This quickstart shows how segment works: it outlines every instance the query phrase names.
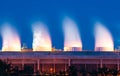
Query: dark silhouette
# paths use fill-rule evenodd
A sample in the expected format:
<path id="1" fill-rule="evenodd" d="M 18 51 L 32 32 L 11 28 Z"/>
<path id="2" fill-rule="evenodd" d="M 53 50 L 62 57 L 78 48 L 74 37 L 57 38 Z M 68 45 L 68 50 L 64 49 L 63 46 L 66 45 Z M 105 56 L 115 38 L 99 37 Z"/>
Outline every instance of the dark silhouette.
<path id="1" fill-rule="evenodd" d="M 87 72 L 85 68 L 81 68 L 83 69 L 80 69 L 80 74 L 81 72 L 82 76 L 87 76 Z"/>
<path id="2" fill-rule="evenodd" d="M 15 66 L 14 68 L 12 65 L 8 60 L 6 61 L 4 61 L 0 60 L 0 76 L 47 76 L 45 75 L 54 76 L 118 76 L 116 75 L 120 74 L 120 71 L 115 68 L 114 69 L 110 69 L 104 66 L 103 68 L 98 68 L 100 69 L 93 70 L 90 72 L 88 72 L 88 70 L 84 68 L 83 68 L 79 70 L 77 70 L 75 66 L 69 66 L 68 70 L 66 71 L 62 71 L 53 73 L 53 74 L 45 72 L 39 72 L 41 71 L 34 72 L 34 68 L 33 67 L 28 65 L 24 66 L 24 69 L 23 70 L 19 70 L 19 67 Z"/>
<path id="3" fill-rule="evenodd" d="M 29 66 L 24 66 L 23 74 L 26 75 L 33 75 L 34 74 L 34 70 L 33 67 L 32 67 L 28 65 Z"/>
<path id="4" fill-rule="evenodd" d="M 104 75 L 102 76 L 106 76 L 108 73 L 109 68 L 108 70 L 108 68 L 104 66 L 103 68 L 99 68 L 98 71 L 98 73 Z"/>
<path id="5" fill-rule="evenodd" d="M 71 66 L 68 68 L 68 72 L 69 76 L 77 76 L 77 70 L 75 66 Z"/>
<path id="6" fill-rule="evenodd" d="M 10 63 L 0 60 L 0 76 L 10 76 L 11 70 L 12 72 L 12 67 L 11 63 Z"/>

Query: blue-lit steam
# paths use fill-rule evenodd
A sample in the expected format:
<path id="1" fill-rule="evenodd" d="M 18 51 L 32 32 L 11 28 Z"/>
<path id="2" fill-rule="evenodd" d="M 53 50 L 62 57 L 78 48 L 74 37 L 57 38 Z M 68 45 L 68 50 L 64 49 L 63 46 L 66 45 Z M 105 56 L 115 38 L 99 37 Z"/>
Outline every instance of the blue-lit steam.
<path id="1" fill-rule="evenodd" d="M 68 17 L 66 17 L 63 22 L 64 38 L 65 36 L 64 41 L 64 51 L 72 51 L 72 50 L 73 47 L 80 48 L 76 50 L 81 50 L 82 48 L 82 44 L 81 40 L 77 26 L 77 25 L 73 20 Z"/>
<path id="2" fill-rule="evenodd" d="M 32 45 L 33 47 L 33 51 L 51 51 L 52 47 L 51 40 L 48 30 L 45 26 L 46 25 L 40 22 L 37 22 L 32 25 L 33 27 L 32 26 L 33 30 L 33 41 Z"/>
<path id="3" fill-rule="evenodd" d="M 14 28 L 10 27 L 10 24 L 6 23 L 2 25 L 4 26 L 1 28 L 2 40 L 3 40 L 2 47 L 2 51 L 21 51 L 21 45 L 20 38 L 18 34 Z"/>
<path id="4" fill-rule="evenodd" d="M 114 51 L 114 44 L 111 33 L 110 34 L 109 30 L 100 23 L 97 22 L 95 25 L 95 32 L 94 30 L 95 38 L 95 51 Z"/>

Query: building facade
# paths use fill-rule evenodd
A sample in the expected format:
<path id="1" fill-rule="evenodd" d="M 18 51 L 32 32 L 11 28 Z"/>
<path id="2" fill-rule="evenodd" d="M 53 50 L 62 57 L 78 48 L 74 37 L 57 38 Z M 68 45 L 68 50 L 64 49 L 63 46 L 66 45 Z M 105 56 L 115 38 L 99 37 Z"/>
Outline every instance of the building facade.
<path id="1" fill-rule="evenodd" d="M 72 51 L 74 52 L 70 51 L 63 52 L 61 51 L 49 52 L 45 52 L 39 51 L 41 52 L 0 52 L 0 59 L 9 61 L 10 62 L 14 65 L 12 66 L 18 66 L 21 70 L 27 65 L 29 65 L 33 67 L 34 68 L 34 72 L 38 71 L 45 72 L 54 72 L 65 71 L 67 70 L 69 66 L 74 65 L 79 70 L 83 68 L 84 68 L 91 71 L 92 70 L 97 70 L 99 68 L 103 68 L 101 67 L 106 66 L 108 68 L 115 68 L 119 70 L 120 68 L 120 52 L 102 52 L 86 51 Z"/>

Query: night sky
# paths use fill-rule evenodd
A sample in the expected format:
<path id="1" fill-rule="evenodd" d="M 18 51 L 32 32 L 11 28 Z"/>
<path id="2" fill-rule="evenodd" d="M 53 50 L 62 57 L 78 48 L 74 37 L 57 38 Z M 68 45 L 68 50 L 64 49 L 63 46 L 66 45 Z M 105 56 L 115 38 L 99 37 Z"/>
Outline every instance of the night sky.
<path id="1" fill-rule="evenodd" d="M 59 49 L 63 49 L 64 38 L 63 33 L 62 27 L 62 23 L 64 16 L 68 16 L 74 20 L 77 24 L 81 33 L 81 37 L 83 45 L 83 49 L 86 50 L 93 50 L 94 48 L 94 39 L 93 32 L 94 22 L 97 21 L 102 22 L 100 23 L 106 24 L 103 26 L 106 26 L 112 34 L 114 41 L 115 46 L 116 48 L 119 44 L 120 46 L 120 1 L 118 0 L 0 0 L 0 25 L 2 25 L 2 23 L 7 22 L 11 23 L 14 27 L 16 27 L 19 32 L 19 36 L 20 34 L 22 44 L 24 43 L 29 47 L 27 48 L 32 48 L 32 38 L 33 40 L 32 30 L 31 26 L 33 22 L 37 21 L 41 21 L 46 24 L 48 28 L 49 28 L 53 46 Z M 2 44 L 2 39 L 0 39 L 0 49 Z"/>

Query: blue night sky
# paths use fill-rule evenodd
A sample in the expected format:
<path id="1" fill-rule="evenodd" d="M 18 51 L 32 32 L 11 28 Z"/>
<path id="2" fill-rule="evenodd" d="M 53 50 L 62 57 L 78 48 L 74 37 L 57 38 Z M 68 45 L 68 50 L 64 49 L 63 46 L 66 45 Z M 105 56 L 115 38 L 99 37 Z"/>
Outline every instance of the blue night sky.
<path id="1" fill-rule="evenodd" d="M 86 50 L 93 50 L 94 48 L 94 42 L 93 29 L 94 25 L 93 25 L 95 20 L 104 23 L 107 28 L 109 29 L 112 34 L 114 41 L 115 47 L 119 45 L 120 43 L 120 1 L 118 0 L 0 0 L 0 24 L 7 21 L 8 22 L 9 22 L 15 26 L 19 32 L 19 36 L 20 34 L 22 44 L 25 43 L 30 48 L 32 48 L 32 38 L 33 40 L 32 34 L 31 23 L 35 21 L 39 21 L 39 20 L 45 23 L 48 27 L 49 28 L 52 41 L 52 45 L 59 49 L 61 48 L 62 50 L 63 46 L 64 38 L 62 28 L 62 21 L 64 16 L 66 15 L 73 18 L 73 20 L 75 20 L 78 25 L 79 29 L 81 33 L 81 37 L 83 44 L 83 49 Z M 2 45 L 2 39 L 0 39 L 0 45 Z"/>

